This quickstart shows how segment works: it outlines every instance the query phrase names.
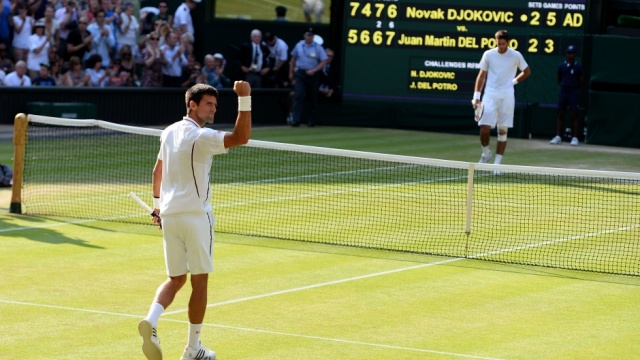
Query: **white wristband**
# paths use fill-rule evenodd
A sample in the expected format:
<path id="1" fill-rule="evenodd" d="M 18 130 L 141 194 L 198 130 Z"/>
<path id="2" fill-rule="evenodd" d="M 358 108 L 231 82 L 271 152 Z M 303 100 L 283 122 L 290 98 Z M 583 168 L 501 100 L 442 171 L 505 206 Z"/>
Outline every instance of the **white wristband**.
<path id="1" fill-rule="evenodd" d="M 159 209 L 160 207 L 160 198 L 158 197 L 154 197 L 153 200 L 153 205 L 154 209 Z"/>
<path id="2" fill-rule="evenodd" d="M 512 82 L 514 86 L 518 84 L 518 82 L 516 78 L 515 77 L 512 81 Z"/>
<path id="3" fill-rule="evenodd" d="M 251 96 L 240 96 L 242 97 L 238 97 L 238 111 L 251 111 Z"/>
<path id="4" fill-rule="evenodd" d="M 481 92 L 477 91 L 475 91 L 473 96 L 473 100 L 480 100 L 481 98 Z"/>

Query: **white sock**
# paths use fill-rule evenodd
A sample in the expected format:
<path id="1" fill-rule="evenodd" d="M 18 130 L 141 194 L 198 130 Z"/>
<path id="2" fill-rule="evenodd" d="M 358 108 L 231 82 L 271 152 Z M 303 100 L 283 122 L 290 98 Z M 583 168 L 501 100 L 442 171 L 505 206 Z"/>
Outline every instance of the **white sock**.
<path id="1" fill-rule="evenodd" d="M 188 345 L 189 346 L 193 348 L 198 348 L 200 343 L 200 334 L 202 326 L 202 324 L 189 324 Z"/>
<path id="2" fill-rule="evenodd" d="M 490 152 L 490 147 L 488 146 L 482 146 L 482 150 L 483 154 L 489 154 Z"/>
<path id="3" fill-rule="evenodd" d="M 159 318 L 165 309 L 164 308 L 161 304 L 157 303 L 153 303 L 150 308 L 148 314 L 146 318 L 152 325 L 154 328 L 157 327 L 157 323 Z"/>
<path id="4" fill-rule="evenodd" d="M 501 162 L 503 155 L 495 155 L 494 165 L 495 164 L 501 164 Z"/>

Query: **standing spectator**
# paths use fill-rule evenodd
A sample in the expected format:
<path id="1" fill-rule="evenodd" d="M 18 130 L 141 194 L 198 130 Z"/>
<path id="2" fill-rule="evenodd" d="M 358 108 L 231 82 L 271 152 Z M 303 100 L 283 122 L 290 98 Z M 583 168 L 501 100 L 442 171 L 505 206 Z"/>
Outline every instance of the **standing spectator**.
<path id="1" fill-rule="evenodd" d="M 5 82 L 5 86 L 32 86 L 31 80 L 26 74 L 27 70 L 27 66 L 25 61 L 21 60 L 16 63 L 14 71 L 6 75 L 4 82 Z"/>
<path id="2" fill-rule="evenodd" d="M 279 5 L 275 7 L 276 18 L 275 21 L 283 21 L 281 22 L 287 21 L 286 17 L 287 9 L 285 6 Z"/>
<path id="3" fill-rule="evenodd" d="M 142 349 L 148 360 L 163 359 L 156 328 L 160 316 L 170 306 L 178 292 L 187 281 L 189 276 L 192 289 L 187 314 L 189 323 L 187 344 L 182 355 L 181 360 L 215 360 L 216 353 L 205 348 L 199 339 L 207 306 L 207 293 L 209 273 L 213 271 L 214 214 L 210 202 L 210 175 L 213 156 L 226 153 L 230 148 L 248 143 L 251 132 L 251 89 L 247 83 L 238 81 L 234 85 L 234 90 L 238 96 L 238 114 L 232 132 L 218 131 L 204 126 L 213 123 L 218 101 L 218 91 L 209 85 L 199 84 L 187 90 L 184 97 L 187 113 L 183 119 L 166 128 L 160 136 L 161 144 L 152 175 L 152 186 L 155 214 L 161 214 L 167 278 L 158 288 L 147 315 L 137 326 L 143 341 Z M 155 216 L 155 222 L 160 225 L 160 218 Z"/>
<path id="4" fill-rule="evenodd" d="M 148 37 L 146 47 L 142 50 L 142 54 L 144 63 L 140 81 L 142 87 L 162 87 L 162 68 L 165 61 L 163 50 L 160 49 L 159 42 L 159 35 L 155 33 L 151 33 Z"/>
<path id="5" fill-rule="evenodd" d="M 0 44 L 3 44 L 7 47 L 10 43 L 10 35 L 11 1 L 9 0 L 0 0 Z"/>
<path id="6" fill-rule="evenodd" d="M 250 84 L 252 88 L 261 88 L 263 77 L 271 70 L 267 66 L 267 58 L 269 55 L 269 50 L 267 46 L 261 42 L 262 38 L 261 30 L 255 29 L 251 31 L 250 39 L 251 41 L 241 45 L 237 58 L 237 62 L 240 68 L 241 72 L 240 76 L 242 80 L 246 80 Z"/>
<path id="7" fill-rule="evenodd" d="M 90 86 L 90 82 L 91 80 L 89 76 L 82 68 L 82 64 L 80 58 L 77 56 L 72 56 L 69 61 L 69 70 L 65 73 L 62 76 L 60 85 L 70 87 L 83 87 Z"/>
<path id="8" fill-rule="evenodd" d="M 62 0 L 64 7 L 63 7 L 55 11 L 55 18 L 58 22 L 60 27 L 59 36 L 58 49 L 60 52 L 60 56 L 67 61 L 70 57 L 66 56 L 67 48 L 67 40 L 71 30 L 74 30 L 78 28 L 79 11 L 75 0 Z"/>
<path id="9" fill-rule="evenodd" d="M 195 9 L 196 5 L 202 1 L 200 0 L 185 0 L 177 9 L 175 13 L 173 27 L 181 30 L 181 33 L 189 33 L 195 37 L 193 23 L 190 11 Z"/>
<path id="10" fill-rule="evenodd" d="M 163 72 L 163 87 L 180 87 L 182 83 L 182 68 L 187 65 L 187 59 L 184 53 L 184 49 L 182 45 L 178 44 L 178 35 L 174 32 L 172 32 L 167 36 L 166 43 L 161 49 L 164 53 L 165 61 L 162 72 Z"/>
<path id="11" fill-rule="evenodd" d="M 55 63 L 61 60 L 57 47 L 53 44 L 49 47 L 48 52 L 48 61 L 47 61 L 53 68 L 54 63 Z"/>
<path id="12" fill-rule="evenodd" d="M 18 2 L 16 6 L 18 13 L 19 14 L 12 17 L 14 32 L 12 44 L 14 61 L 27 60 L 29 51 L 30 39 L 32 32 L 34 22 L 32 17 L 27 15 L 28 10 L 26 6 L 23 2 Z"/>
<path id="13" fill-rule="evenodd" d="M 44 15 L 45 29 L 45 33 L 51 40 L 51 46 L 57 49 L 57 45 L 59 42 L 59 28 L 60 26 L 58 22 L 54 17 L 55 13 L 54 7 L 48 4 L 45 9 Z"/>
<path id="14" fill-rule="evenodd" d="M 133 13 L 135 8 L 133 3 L 128 1 L 123 5 L 124 11 L 119 15 L 118 25 L 119 31 L 116 32 L 116 40 L 118 51 L 125 45 L 129 45 L 134 53 L 138 53 L 138 36 L 140 28 L 137 18 Z"/>
<path id="15" fill-rule="evenodd" d="M 28 0 L 26 3 L 29 13 L 32 14 L 33 19 L 36 20 L 41 18 L 44 17 L 44 13 L 47 5 L 48 5 L 48 1 L 46 0 Z"/>
<path id="16" fill-rule="evenodd" d="M 302 7 L 306 23 L 312 23 L 312 15 L 315 15 L 317 23 L 321 23 L 324 9 L 324 0 L 302 0 Z"/>
<path id="17" fill-rule="evenodd" d="M 78 28 L 71 31 L 67 39 L 66 60 L 67 60 L 74 56 L 78 57 L 81 61 L 85 61 L 88 57 L 88 54 L 92 47 L 92 43 L 94 36 L 87 30 L 88 26 L 88 20 L 86 16 L 80 16 L 78 23 Z"/>
<path id="18" fill-rule="evenodd" d="M 310 28 L 304 33 L 304 40 L 299 41 L 295 46 L 291 54 L 289 77 L 294 86 L 293 117 L 290 126 L 299 126 L 301 121 L 303 110 L 303 105 L 306 97 L 310 103 L 309 112 L 309 117 L 307 124 L 311 127 L 315 126 L 318 97 L 318 91 L 320 83 L 320 72 L 326 64 L 328 57 L 323 47 L 314 41 L 314 30 Z"/>
<path id="19" fill-rule="evenodd" d="M 87 29 L 93 36 L 90 55 L 96 54 L 101 56 L 102 60 L 102 67 L 109 68 L 111 61 L 110 56 L 111 50 L 115 45 L 115 39 L 111 27 L 108 26 L 105 21 L 106 17 L 104 10 L 100 9 L 95 14 L 96 18 L 95 22 L 89 25 Z"/>
<path id="20" fill-rule="evenodd" d="M 569 109 L 572 121 L 571 136 L 571 145 L 576 147 L 579 143 L 578 137 L 579 129 L 578 109 L 580 94 L 580 89 L 584 83 L 582 66 L 575 60 L 576 52 L 574 45 L 569 45 L 566 50 L 566 60 L 559 65 L 557 71 L 557 81 L 560 86 L 560 90 L 558 100 L 558 114 L 556 132 L 556 136 L 551 140 L 550 144 L 559 144 L 563 141 L 561 137 L 564 131 L 564 121 L 566 114 L 566 110 Z"/>
<path id="21" fill-rule="evenodd" d="M 87 9 L 85 10 L 85 14 L 88 19 L 90 24 L 93 24 L 96 18 L 97 12 L 101 9 L 99 0 L 89 0 Z"/>
<path id="22" fill-rule="evenodd" d="M 288 55 L 289 57 L 288 45 L 281 39 L 270 32 L 266 32 L 264 35 L 264 42 L 267 46 L 269 50 L 269 54 L 267 58 L 267 66 L 270 70 L 265 77 L 265 87 L 274 88 L 285 88 L 289 86 L 289 82 L 288 75 L 289 71 L 288 66 Z"/>
<path id="23" fill-rule="evenodd" d="M 32 86 L 57 86 L 57 80 L 51 76 L 49 72 L 51 67 L 49 63 L 41 63 L 40 66 L 40 70 L 38 76 L 36 76 L 32 82 Z"/>
<path id="24" fill-rule="evenodd" d="M 45 35 L 45 23 L 44 19 L 40 19 L 34 25 L 35 29 L 29 40 L 30 44 L 29 49 L 29 54 L 27 60 L 27 67 L 31 78 L 35 78 L 41 70 L 40 64 L 44 63 L 48 63 L 48 50 L 52 41 L 52 40 L 49 36 Z"/>
<path id="25" fill-rule="evenodd" d="M 514 86 L 529 77 L 531 70 L 520 52 L 509 47 L 509 33 L 505 30 L 500 30 L 495 34 L 496 48 L 484 52 L 479 64 L 480 69 L 475 84 L 472 104 L 475 109 L 482 100 L 484 108 L 483 116 L 477 121 L 480 128 L 480 140 L 482 148 L 480 163 L 488 163 L 492 156 L 489 146 L 491 129 L 497 126 L 498 130 L 495 164 L 500 164 L 507 145 L 507 133 L 509 128 L 513 127 L 513 120 L 515 104 Z M 484 97 L 480 99 L 484 87 Z M 517 74 L 519 68 L 521 72 Z"/>
<path id="26" fill-rule="evenodd" d="M 169 10 L 168 2 L 163 0 L 161 0 L 158 4 L 158 10 L 159 10 L 158 14 L 157 14 L 153 16 L 154 26 L 159 21 L 169 25 L 169 27 L 173 28 L 174 17 L 170 14 L 168 10 Z M 158 27 L 160 26 L 159 24 Z"/>
<path id="27" fill-rule="evenodd" d="M 210 85 L 218 89 L 231 86 L 231 81 L 224 74 L 226 62 L 223 55 L 219 53 L 212 55 L 210 54 L 206 55 L 204 59 L 205 65 L 201 71 L 206 75 L 206 82 Z"/>
<path id="28" fill-rule="evenodd" d="M 107 76 L 107 72 L 103 68 L 103 63 L 101 55 L 97 54 L 92 54 L 87 60 L 87 67 L 86 72 L 90 78 L 90 85 L 94 87 L 101 87 L 102 83 Z"/>

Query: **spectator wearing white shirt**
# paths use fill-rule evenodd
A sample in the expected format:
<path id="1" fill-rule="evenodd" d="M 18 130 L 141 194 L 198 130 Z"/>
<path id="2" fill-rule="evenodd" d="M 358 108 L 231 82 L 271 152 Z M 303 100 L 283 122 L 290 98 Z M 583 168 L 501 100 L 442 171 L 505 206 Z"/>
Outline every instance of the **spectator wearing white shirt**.
<path id="1" fill-rule="evenodd" d="M 266 32 L 264 35 L 264 44 L 269 48 L 269 54 L 267 58 L 267 67 L 270 68 L 270 72 L 264 77 L 264 85 L 268 88 L 281 88 L 289 86 L 288 71 L 288 55 L 289 57 L 288 45 L 281 39 L 270 32 Z"/>
<path id="2" fill-rule="evenodd" d="M 174 28 L 180 28 L 183 34 L 187 32 L 194 36 L 194 30 L 192 18 L 190 12 L 192 10 L 196 7 L 197 3 L 201 3 L 201 0 L 185 0 L 177 9 L 174 16 Z"/>
<path id="3" fill-rule="evenodd" d="M 161 47 L 161 51 L 164 53 L 165 63 L 162 70 L 163 76 L 163 87 L 181 87 L 183 80 L 182 78 L 183 68 L 187 63 L 187 59 L 184 53 L 185 51 L 184 46 L 178 43 L 178 36 L 175 32 L 171 32 L 166 39 L 166 44 Z"/>
<path id="4" fill-rule="evenodd" d="M 6 86 L 32 86 L 31 80 L 26 74 L 27 68 L 26 61 L 21 60 L 16 63 L 15 67 L 15 71 L 12 72 L 7 75 L 6 76 L 4 81 Z"/>
<path id="5" fill-rule="evenodd" d="M 56 11 L 54 16 L 59 25 L 59 35 L 58 49 L 62 58 L 66 58 L 67 44 L 67 39 L 70 32 L 78 27 L 79 14 L 75 0 L 62 0 L 64 6 Z"/>
<path id="6" fill-rule="evenodd" d="M 35 29 L 34 34 L 31 35 L 29 39 L 30 43 L 29 48 L 29 54 L 27 60 L 27 68 L 29 71 L 30 78 L 35 78 L 40 73 L 40 63 L 48 63 L 48 52 L 51 42 L 51 38 L 45 34 L 45 23 L 44 19 L 40 19 L 35 24 Z"/>
<path id="7" fill-rule="evenodd" d="M 30 38 L 32 34 L 33 24 L 33 18 L 27 15 L 27 6 L 22 2 L 18 2 L 16 6 L 18 10 L 18 15 L 13 16 L 13 25 L 14 33 L 12 43 L 14 61 L 26 60 L 29 52 Z"/>
<path id="8" fill-rule="evenodd" d="M 95 21 L 88 26 L 87 30 L 93 35 L 92 46 L 89 54 L 92 55 L 96 54 L 101 56 L 102 62 L 102 67 L 107 68 L 111 65 L 110 52 L 115 45 L 116 40 L 111 28 L 105 23 L 106 15 L 104 10 L 98 10 L 95 15 Z"/>
<path id="9" fill-rule="evenodd" d="M 134 4 L 130 2 L 126 2 L 123 6 L 124 10 L 120 15 L 118 19 L 118 25 L 119 31 L 117 31 L 116 36 L 117 47 L 118 51 L 125 45 L 129 45 L 134 53 L 138 53 L 138 38 L 140 27 L 139 23 L 134 13 Z"/>

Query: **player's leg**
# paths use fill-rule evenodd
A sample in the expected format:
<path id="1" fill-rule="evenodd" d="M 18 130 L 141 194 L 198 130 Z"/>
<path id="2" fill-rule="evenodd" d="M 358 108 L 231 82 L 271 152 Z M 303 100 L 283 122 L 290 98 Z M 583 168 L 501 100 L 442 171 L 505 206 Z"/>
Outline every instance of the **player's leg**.
<path id="1" fill-rule="evenodd" d="M 497 118 L 498 138 L 497 136 L 496 154 L 494 162 L 496 164 L 500 164 L 506 149 L 507 143 L 507 137 L 508 129 L 513 127 L 513 119 L 515 107 L 515 98 L 513 95 L 508 97 L 500 99 L 497 103 L 498 114 Z"/>
<path id="2" fill-rule="evenodd" d="M 181 359 L 198 359 L 211 360 L 215 359 L 215 352 L 207 349 L 203 346 L 200 340 L 200 335 L 207 305 L 208 274 L 213 271 L 213 244 L 214 240 L 213 235 L 213 214 L 209 213 L 199 216 L 194 216 L 190 217 L 190 229 L 185 235 L 185 245 L 187 249 L 188 259 L 188 266 L 191 273 L 191 281 L 192 291 L 188 307 L 189 330 L 188 337 L 188 343 Z"/>
<path id="3" fill-rule="evenodd" d="M 157 322 L 162 313 L 173 301 L 178 291 L 183 287 L 186 282 L 186 274 L 188 271 L 184 244 L 180 235 L 180 231 L 183 227 L 180 222 L 180 217 L 175 217 L 165 216 L 163 219 L 163 233 L 164 241 L 165 263 L 168 275 L 168 279 L 158 287 L 154 300 L 150 308 L 147 316 L 138 324 L 138 329 L 143 341 L 142 348 L 144 355 L 150 360 L 162 360 L 162 352 L 160 346 L 160 341 L 157 332 Z"/>
<path id="4" fill-rule="evenodd" d="M 482 154 L 479 163 L 487 163 L 493 155 L 490 150 L 490 130 L 495 127 L 497 122 L 497 114 L 496 103 L 493 97 L 485 95 L 482 100 L 484 107 L 484 111 L 482 116 L 478 122 L 480 129 L 480 141 L 482 149 Z"/>

